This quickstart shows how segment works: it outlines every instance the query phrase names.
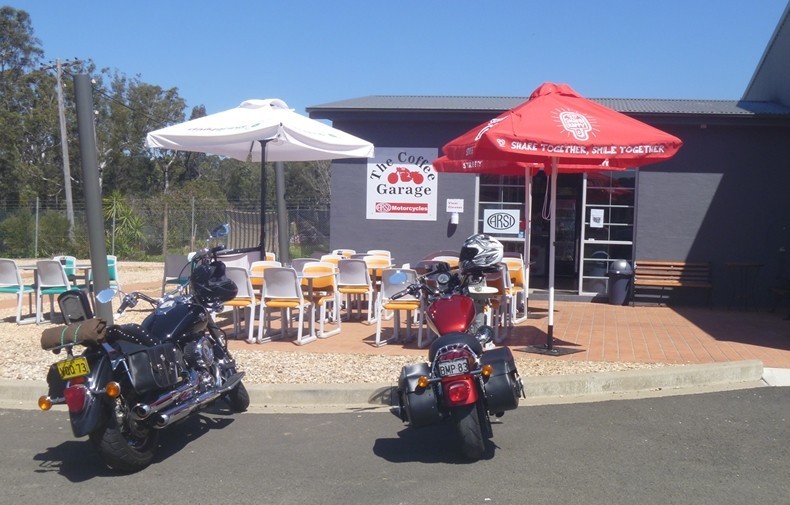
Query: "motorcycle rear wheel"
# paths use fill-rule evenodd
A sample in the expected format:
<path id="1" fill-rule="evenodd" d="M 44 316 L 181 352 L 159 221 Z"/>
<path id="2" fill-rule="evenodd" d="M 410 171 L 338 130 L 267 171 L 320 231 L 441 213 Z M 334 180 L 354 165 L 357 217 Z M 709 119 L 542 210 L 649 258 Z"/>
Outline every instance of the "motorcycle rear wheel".
<path id="1" fill-rule="evenodd" d="M 135 433 L 127 426 L 119 426 L 114 417 L 110 416 L 103 427 L 89 434 L 89 439 L 99 453 L 103 462 L 112 470 L 122 473 L 134 473 L 147 467 L 152 461 L 158 441 L 159 432 L 153 429 L 147 429 L 145 434 Z"/>
<path id="2" fill-rule="evenodd" d="M 451 415 L 461 442 L 461 449 L 464 456 L 469 460 L 476 461 L 482 457 L 484 450 L 484 438 L 481 429 L 477 403 L 451 409 Z"/>

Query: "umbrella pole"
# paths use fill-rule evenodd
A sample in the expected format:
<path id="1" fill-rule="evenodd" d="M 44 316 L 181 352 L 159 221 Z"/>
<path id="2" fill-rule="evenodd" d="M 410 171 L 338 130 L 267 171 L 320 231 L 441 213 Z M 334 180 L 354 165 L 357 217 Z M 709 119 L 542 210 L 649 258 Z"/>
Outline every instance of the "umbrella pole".
<path id="1" fill-rule="evenodd" d="M 525 169 L 525 228 L 524 259 L 524 314 L 528 319 L 528 307 L 530 282 L 531 246 L 531 235 L 532 213 L 531 197 L 532 189 L 532 177 L 531 168 Z"/>
<path id="2" fill-rule="evenodd" d="M 548 329 L 546 347 L 549 352 L 554 352 L 553 342 L 554 308 L 555 255 L 556 225 L 556 203 L 558 164 L 557 158 L 552 158 L 551 174 L 550 215 L 550 236 L 549 240 L 550 244 L 549 255 L 549 295 L 548 318 Z"/>
<path id="3" fill-rule="evenodd" d="M 266 149 L 267 143 L 272 139 L 268 139 L 264 140 L 260 140 L 261 148 L 261 185 L 260 198 L 261 202 L 260 225 L 260 256 L 261 260 L 266 260 L 266 233 L 265 229 L 266 223 L 265 207 L 267 185 L 266 182 L 266 172 L 265 168 L 266 162 Z"/>

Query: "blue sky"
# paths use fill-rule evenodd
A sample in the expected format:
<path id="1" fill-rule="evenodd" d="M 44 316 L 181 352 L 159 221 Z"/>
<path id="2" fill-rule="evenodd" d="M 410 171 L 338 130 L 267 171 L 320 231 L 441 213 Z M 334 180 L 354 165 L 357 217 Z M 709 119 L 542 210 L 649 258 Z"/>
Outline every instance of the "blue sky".
<path id="1" fill-rule="evenodd" d="M 370 0 L 229 0 L 224 2 L 200 0 L 9 0 L 5 4 L 28 12 L 47 59 L 92 58 L 99 67 L 108 67 L 166 88 L 177 87 L 189 106 L 204 104 L 209 113 L 231 108 L 250 98 L 281 98 L 300 114 L 309 106 L 370 95 L 528 96 L 542 81 L 564 82 L 589 98 L 653 98 L 738 99 L 742 95 L 787 4 L 787 0 L 569 0 L 555 2 L 537 1 L 402 0 L 397 2 Z"/>

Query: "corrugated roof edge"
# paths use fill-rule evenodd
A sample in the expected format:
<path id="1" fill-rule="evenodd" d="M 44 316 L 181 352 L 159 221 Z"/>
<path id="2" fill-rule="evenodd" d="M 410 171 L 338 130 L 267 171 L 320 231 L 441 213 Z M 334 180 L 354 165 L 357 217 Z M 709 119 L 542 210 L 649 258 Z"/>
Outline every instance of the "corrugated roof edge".
<path id="1" fill-rule="evenodd" d="M 368 96 L 333 102 L 307 107 L 307 112 L 316 111 L 386 110 L 443 111 L 505 111 L 527 100 L 528 97 L 482 96 L 418 96 L 396 95 L 372 95 Z M 591 98 L 591 100 L 623 113 L 680 114 L 749 115 L 790 116 L 790 107 L 774 102 L 744 101 L 738 100 L 656 99 L 614 98 Z"/>

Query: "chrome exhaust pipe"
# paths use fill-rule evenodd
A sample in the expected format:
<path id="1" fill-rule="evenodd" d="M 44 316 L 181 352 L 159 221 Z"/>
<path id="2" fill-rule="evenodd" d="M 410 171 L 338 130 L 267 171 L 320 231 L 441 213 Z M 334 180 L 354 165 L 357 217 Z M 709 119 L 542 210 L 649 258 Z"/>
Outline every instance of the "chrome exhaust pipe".
<path id="1" fill-rule="evenodd" d="M 206 392 L 183 403 L 163 412 L 159 413 L 153 418 L 154 422 L 154 428 L 161 429 L 166 427 L 182 419 L 197 410 L 204 407 L 232 389 L 239 383 L 245 374 L 244 372 L 238 372 L 227 379 L 223 387 Z"/>
<path id="2" fill-rule="evenodd" d="M 133 406 L 131 410 L 132 417 L 137 420 L 143 420 L 167 407 L 180 398 L 185 395 L 194 393 L 198 386 L 198 381 L 196 372 L 190 370 L 190 376 L 187 383 L 169 392 L 162 395 L 156 400 L 150 404 L 140 403 Z"/>
<path id="3" fill-rule="evenodd" d="M 196 397 L 167 411 L 156 414 L 154 418 L 154 428 L 161 429 L 166 427 L 182 419 L 195 411 L 220 397 L 222 393 L 216 390 L 212 390 Z"/>

